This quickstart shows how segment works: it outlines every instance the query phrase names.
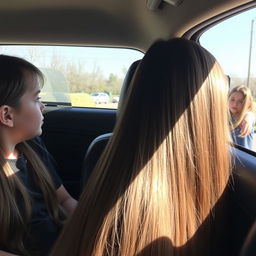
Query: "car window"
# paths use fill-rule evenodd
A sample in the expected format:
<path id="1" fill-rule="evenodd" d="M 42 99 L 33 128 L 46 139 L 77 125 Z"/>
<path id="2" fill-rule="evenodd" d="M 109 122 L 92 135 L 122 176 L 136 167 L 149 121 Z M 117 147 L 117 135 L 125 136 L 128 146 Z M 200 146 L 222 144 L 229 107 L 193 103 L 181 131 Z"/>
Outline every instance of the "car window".
<path id="1" fill-rule="evenodd" d="M 199 40 L 201 45 L 210 51 L 217 59 L 223 68 L 225 73 L 230 77 L 230 89 L 242 85 L 248 88 L 252 94 L 254 102 L 254 112 L 255 110 L 256 88 L 256 9 L 251 9 L 227 19 L 210 28 L 202 34 Z M 251 147 L 237 143 L 238 144 L 256 151 L 256 133 L 251 133 L 253 142 L 253 146 Z M 252 120 L 254 121 L 253 128 L 256 132 L 255 121 L 255 111 Z M 237 129 L 242 129 L 242 124 Z M 241 141 L 238 136 L 238 141 Z"/>
<path id="2" fill-rule="evenodd" d="M 120 92 L 124 77 L 128 69 L 133 62 L 143 57 L 143 53 L 133 49 L 98 47 L 84 47 L 62 46 L 3 45 L 0 48 L 0 53 L 21 57 L 31 62 L 35 65 L 43 72 L 45 79 L 41 94 L 42 101 L 50 105 L 62 105 L 78 107 L 117 108 Z"/>

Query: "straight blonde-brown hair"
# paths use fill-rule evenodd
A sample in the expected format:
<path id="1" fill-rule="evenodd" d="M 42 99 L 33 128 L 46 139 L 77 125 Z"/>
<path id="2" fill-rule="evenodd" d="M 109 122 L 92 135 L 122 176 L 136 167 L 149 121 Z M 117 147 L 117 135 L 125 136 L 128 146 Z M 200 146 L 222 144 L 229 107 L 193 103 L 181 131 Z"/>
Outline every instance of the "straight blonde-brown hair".
<path id="1" fill-rule="evenodd" d="M 31 214 L 31 201 L 27 189 L 15 174 L 15 170 L 13 170 L 7 160 L 3 157 L 3 153 L 0 144 L 0 200 L 1 204 L 0 211 L 0 224 L 1 228 L 0 235 L 0 244 L 8 250 L 24 255 L 30 256 L 34 255 L 25 248 L 23 240 L 26 234 L 27 228 Z M 27 86 L 24 71 L 28 71 L 33 76 L 38 77 L 42 84 L 43 81 L 43 75 L 39 69 L 32 64 L 20 58 L 6 55 L 0 55 L 0 105 L 8 105 L 18 110 L 21 96 L 25 93 Z M 36 183 L 41 190 L 50 216 L 57 223 L 61 223 L 64 217 L 63 211 L 59 206 L 57 199 L 56 190 L 52 180 L 44 164 L 31 147 L 26 142 L 22 142 L 16 145 L 16 148 L 20 154 L 24 154 L 29 164 L 34 172 L 31 173 Z"/>
<path id="2" fill-rule="evenodd" d="M 224 191 L 230 175 L 230 155 L 228 146 L 229 136 L 227 97 L 228 83 L 219 65 L 211 54 L 195 43 L 184 39 L 173 39 L 168 41 L 160 41 L 153 44 L 142 60 L 135 74 L 113 135 L 82 193 L 78 206 L 69 222 L 65 227 L 51 255 L 56 256 L 105 256 L 208 255 L 208 247 L 204 251 L 196 244 L 192 244 L 187 252 L 179 250 L 192 238 L 203 223 Z M 207 247 L 210 242 L 210 229 L 206 229 L 203 240 Z"/>
<path id="3" fill-rule="evenodd" d="M 228 98 L 230 98 L 233 93 L 237 92 L 242 94 L 244 99 L 242 105 L 243 103 L 242 109 L 235 121 L 236 122 L 232 123 L 231 129 L 233 130 L 239 126 L 244 119 L 247 112 L 251 112 L 254 111 L 253 100 L 252 93 L 251 95 L 251 90 L 247 87 L 243 85 L 241 85 L 233 88 L 229 93 Z"/>

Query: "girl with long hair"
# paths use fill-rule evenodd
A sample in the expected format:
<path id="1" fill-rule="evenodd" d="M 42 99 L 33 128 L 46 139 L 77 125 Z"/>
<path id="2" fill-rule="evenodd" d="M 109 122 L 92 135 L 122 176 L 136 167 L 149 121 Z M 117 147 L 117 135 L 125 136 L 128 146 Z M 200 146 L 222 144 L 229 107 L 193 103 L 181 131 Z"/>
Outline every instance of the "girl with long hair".
<path id="1" fill-rule="evenodd" d="M 76 210 L 60 236 L 51 254 L 55 256 L 117 256 L 210 255 L 208 245 L 211 241 L 210 222 L 205 221 L 212 215 L 214 206 L 223 193 L 230 175 L 230 158 L 227 96 L 229 83 L 220 66 L 209 52 L 194 42 L 183 39 L 172 39 L 167 41 L 158 41 L 149 48 L 136 71 L 111 139 L 85 187 Z M 198 230 L 203 227 L 203 235 L 197 240 L 193 240 Z M 205 246 L 199 246 L 198 241 Z"/>
<path id="2" fill-rule="evenodd" d="M 239 145 L 249 149 L 253 149 L 254 126 L 255 122 L 255 115 L 253 112 L 254 107 L 253 106 L 253 98 L 251 92 L 249 88 L 242 85 L 235 87 L 229 92 L 228 100 L 229 108 L 231 116 L 231 123 L 230 121 L 231 128 L 231 133 L 233 142 Z"/>
<path id="3" fill-rule="evenodd" d="M 43 75 L 40 70 L 30 63 L 20 58 L 3 55 L 0 55 L 0 200 L 1 204 L 0 211 L 0 255 L 43 255 L 47 255 L 49 250 L 55 241 L 67 214 L 70 214 L 74 209 L 76 205 L 76 201 L 71 197 L 61 183 L 54 169 L 53 161 L 41 142 L 39 138 L 31 139 L 41 134 L 41 127 L 43 123 L 43 117 L 42 112 L 45 107 L 41 102 L 39 97 L 40 87 L 43 81 Z"/>

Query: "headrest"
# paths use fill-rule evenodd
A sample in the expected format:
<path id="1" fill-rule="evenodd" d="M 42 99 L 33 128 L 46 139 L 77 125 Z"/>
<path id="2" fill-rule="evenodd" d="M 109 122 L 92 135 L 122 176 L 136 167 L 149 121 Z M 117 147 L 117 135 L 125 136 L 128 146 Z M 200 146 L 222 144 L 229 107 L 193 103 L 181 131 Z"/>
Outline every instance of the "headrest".
<path id="1" fill-rule="evenodd" d="M 126 96 L 127 91 L 131 83 L 131 81 L 138 66 L 141 60 L 136 60 L 138 61 L 133 62 L 128 70 L 124 79 L 120 94 L 118 106 L 117 111 L 118 113 L 119 111 L 122 106 L 124 100 Z"/>

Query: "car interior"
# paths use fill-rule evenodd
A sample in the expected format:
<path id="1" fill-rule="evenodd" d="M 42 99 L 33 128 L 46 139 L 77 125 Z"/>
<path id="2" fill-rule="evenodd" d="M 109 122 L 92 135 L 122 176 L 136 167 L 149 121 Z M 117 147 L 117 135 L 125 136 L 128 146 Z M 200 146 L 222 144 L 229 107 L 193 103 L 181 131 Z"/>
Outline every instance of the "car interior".
<path id="1" fill-rule="evenodd" d="M 117 80 L 120 87 L 118 92 L 109 97 L 118 96 L 119 102 L 111 105 L 95 104 L 90 97 L 91 93 L 109 92 L 102 87 L 96 91 L 83 89 L 87 94 L 92 105 L 82 106 L 64 102 L 64 98 L 57 100 L 43 100 L 46 106 L 43 129 L 42 138 L 47 148 L 58 164 L 58 173 L 62 180 L 65 187 L 74 198 L 79 199 L 80 194 L 108 141 L 111 136 L 122 102 L 140 59 L 155 40 L 182 37 L 201 43 L 200 38 L 204 33 L 215 26 L 232 17 L 255 9 L 256 1 L 240 0 L 217 0 L 213 1 L 197 0 L 111 0 L 107 1 L 93 0 L 39 0 L 35 1 L 29 0 L 1 1 L 0 6 L 0 52 L 12 55 L 17 51 L 10 47 L 27 46 L 30 50 L 28 58 L 32 63 L 37 61 L 38 53 L 31 51 L 37 47 L 53 46 L 83 48 L 90 47 L 99 48 L 135 50 L 138 54 L 126 66 L 122 72 L 122 81 L 118 79 L 113 70 L 108 79 L 108 85 Z M 220 238 L 212 255 L 239 255 L 248 234 L 250 233 L 249 246 L 253 243 L 253 224 L 256 219 L 256 205 L 254 201 L 256 197 L 256 152 L 236 145 L 231 150 L 235 152 L 236 157 L 233 162 L 233 176 L 222 202 L 229 210 L 230 215 L 220 218 L 220 222 L 216 224 L 216 235 Z M 51 88 L 56 89 L 51 95 L 58 94 L 65 94 L 58 87 L 63 81 L 62 75 L 55 73 Z M 211 39 L 211 45 L 218 45 L 222 38 L 222 34 Z M 90 86 L 81 74 L 78 84 Z M 250 249 L 250 254 L 245 251 L 243 255 L 256 255 L 255 249 Z M 56 65 L 50 64 L 55 68 L 62 63 L 55 58 Z M 46 62 L 49 51 L 46 49 L 43 53 Z M 256 92 L 256 83 L 251 82 L 253 91 Z M 240 33 L 234 28 L 229 35 Z M 110 59 L 118 59 L 120 55 L 114 54 Z M 226 75 L 235 81 L 231 74 L 225 70 Z M 72 89 L 72 92 L 80 93 L 82 89 Z M 251 27 L 251 39 L 253 31 L 253 21 Z M 131 57 L 128 51 L 125 57 Z M 256 69 L 252 64 L 251 70 Z M 72 63 L 71 58 L 66 61 Z M 122 65 L 117 63 L 122 70 Z"/>

